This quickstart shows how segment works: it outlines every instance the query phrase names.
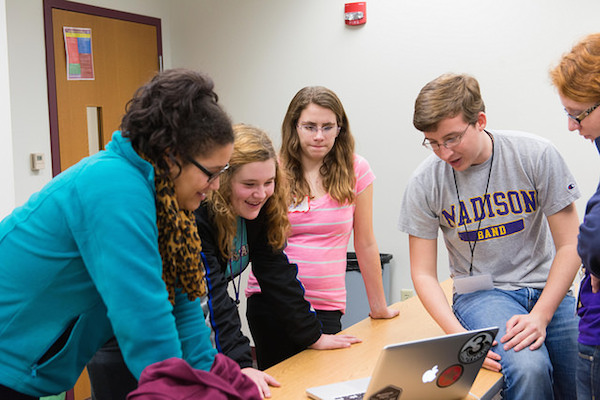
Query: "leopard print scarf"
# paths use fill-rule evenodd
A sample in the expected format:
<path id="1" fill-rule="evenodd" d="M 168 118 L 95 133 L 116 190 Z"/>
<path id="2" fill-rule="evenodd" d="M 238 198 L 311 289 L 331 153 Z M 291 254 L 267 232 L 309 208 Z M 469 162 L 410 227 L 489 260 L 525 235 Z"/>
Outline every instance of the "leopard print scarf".
<path id="1" fill-rule="evenodd" d="M 207 291 L 205 277 L 205 271 L 200 254 L 201 250 L 201 241 L 197 229 L 194 212 L 180 209 L 175 194 L 174 185 L 172 179 L 152 162 L 148 160 L 154 166 L 155 176 L 157 219 L 159 251 L 162 259 L 163 267 L 162 277 L 167 287 L 170 302 L 174 305 L 175 297 L 175 288 L 181 288 L 187 294 L 190 301 L 205 295 Z"/>

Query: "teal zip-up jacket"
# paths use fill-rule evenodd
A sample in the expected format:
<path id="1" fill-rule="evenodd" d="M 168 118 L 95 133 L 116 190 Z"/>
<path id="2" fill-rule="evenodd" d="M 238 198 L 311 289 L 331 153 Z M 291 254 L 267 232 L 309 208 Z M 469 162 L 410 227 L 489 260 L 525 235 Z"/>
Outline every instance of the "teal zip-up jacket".
<path id="1" fill-rule="evenodd" d="M 71 388 L 92 356 L 114 333 L 129 369 L 138 379 L 145 366 L 172 357 L 183 358 L 196 369 L 210 370 L 216 352 L 212 347 L 199 300 L 190 303 L 185 293 L 177 293 L 175 307 L 171 306 L 162 276 L 162 263 L 158 248 L 153 167 L 136 153 L 128 140 L 116 131 L 106 150 L 84 159 L 56 177 L 24 204 L 0 222 L 0 384 L 32 396 L 56 394 Z"/>

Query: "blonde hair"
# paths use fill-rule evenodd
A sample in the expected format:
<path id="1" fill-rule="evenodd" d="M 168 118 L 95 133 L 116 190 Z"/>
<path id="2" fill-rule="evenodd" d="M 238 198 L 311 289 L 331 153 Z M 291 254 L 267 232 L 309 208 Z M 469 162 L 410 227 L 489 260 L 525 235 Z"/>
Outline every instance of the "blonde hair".
<path id="1" fill-rule="evenodd" d="M 559 93 L 572 100 L 578 102 L 596 102 L 600 101 L 600 33 L 595 33 L 587 36 L 573 46 L 570 52 L 563 55 L 557 66 L 550 70 L 550 75 L 553 85 L 558 89 Z"/>
<path id="2" fill-rule="evenodd" d="M 267 236 L 268 242 L 274 249 L 283 249 L 290 226 L 287 214 L 288 206 L 290 202 L 288 187 L 285 178 L 277 161 L 277 156 L 272 143 L 267 134 L 262 130 L 253 126 L 242 124 L 233 125 L 234 138 L 234 150 L 229 163 L 230 167 L 220 178 L 220 189 L 209 194 L 208 200 L 213 222 L 217 228 L 217 242 L 222 255 L 226 260 L 231 257 L 234 238 L 237 230 L 236 215 L 231 202 L 232 191 L 231 186 L 231 180 L 235 173 L 243 166 L 250 163 L 271 160 L 275 163 L 276 170 L 274 191 L 263 207 L 267 215 L 268 232 Z"/>
<path id="3" fill-rule="evenodd" d="M 354 140 L 350 130 L 349 122 L 341 101 L 334 92 L 327 88 L 319 86 L 302 88 L 294 97 L 290 103 L 282 125 L 282 144 L 280 152 L 280 160 L 286 171 L 290 184 L 291 195 L 295 204 L 299 204 L 307 195 L 311 197 L 310 187 L 304 176 L 301 159 L 301 151 L 297 128 L 298 121 L 303 110 L 310 104 L 314 104 L 332 111 L 336 116 L 337 124 L 340 130 L 332 149 L 325 157 L 320 168 L 320 173 L 323 178 L 323 186 L 329 195 L 339 203 L 353 203 L 355 199 L 354 150 Z"/>

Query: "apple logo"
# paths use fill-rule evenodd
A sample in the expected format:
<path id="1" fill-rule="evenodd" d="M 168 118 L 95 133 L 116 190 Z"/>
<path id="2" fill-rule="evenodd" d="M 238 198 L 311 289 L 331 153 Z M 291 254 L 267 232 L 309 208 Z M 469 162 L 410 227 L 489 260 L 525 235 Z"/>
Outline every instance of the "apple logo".
<path id="1" fill-rule="evenodd" d="M 428 383 L 434 381 L 438 372 L 438 367 L 436 364 L 434 367 L 426 371 L 422 376 L 422 382 L 424 383 Z"/>

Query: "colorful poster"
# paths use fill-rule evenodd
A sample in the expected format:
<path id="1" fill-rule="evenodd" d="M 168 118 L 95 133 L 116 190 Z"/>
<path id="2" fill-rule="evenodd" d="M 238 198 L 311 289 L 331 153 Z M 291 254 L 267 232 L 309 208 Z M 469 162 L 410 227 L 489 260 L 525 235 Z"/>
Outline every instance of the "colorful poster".
<path id="1" fill-rule="evenodd" d="M 67 75 L 67 80 L 94 80 L 94 77 L 91 36 L 91 28 L 63 27 L 64 38 L 65 42 Z"/>

